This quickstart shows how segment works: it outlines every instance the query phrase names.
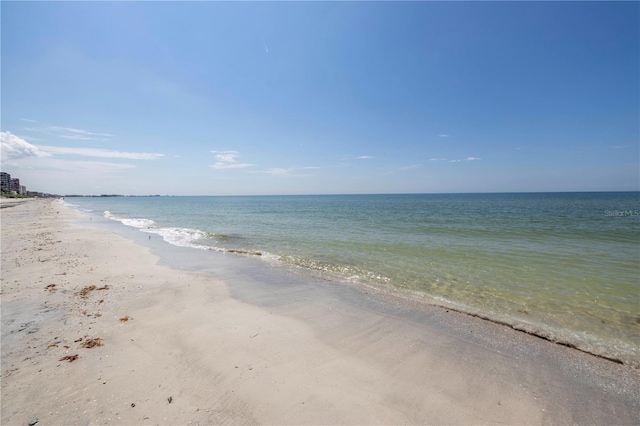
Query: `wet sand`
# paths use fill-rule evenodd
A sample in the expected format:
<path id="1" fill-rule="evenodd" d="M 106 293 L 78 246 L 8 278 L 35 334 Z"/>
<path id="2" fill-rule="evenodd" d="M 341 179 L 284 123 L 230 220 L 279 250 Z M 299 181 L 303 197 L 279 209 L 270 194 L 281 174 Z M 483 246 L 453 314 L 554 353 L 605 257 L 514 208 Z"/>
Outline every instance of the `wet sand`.
<path id="1" fill-rule="evenodd" d="M 279 279 L 277 273 L 262 277 L 260 268 L 241 283 L 229 283 L 208 273 L 186 271 L 163 266 L 149 248 L 108 231 L 78 225 L 79 214 L 52 200 L 35 200 L 2 210 L 2 292 L 1 296 L 2 424 L 222 424 L 638 424 L 640 413 L 640 371 L 478 319 L 442 309 L 422 306 L 370 290 L 334 284 L 321 285 Z"/>

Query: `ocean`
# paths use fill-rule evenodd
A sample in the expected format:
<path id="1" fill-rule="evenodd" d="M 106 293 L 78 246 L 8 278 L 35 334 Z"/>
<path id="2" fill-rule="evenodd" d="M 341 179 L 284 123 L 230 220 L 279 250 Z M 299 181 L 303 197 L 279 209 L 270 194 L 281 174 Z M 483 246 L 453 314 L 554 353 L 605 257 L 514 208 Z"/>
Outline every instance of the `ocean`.
<path id="1" fill-rule="evenodd" d="M 189 250 L 206 250 L 227 255 L 259 259 L 305 277 L 369 286 L 404 297 L 471 314 L 594 354 L 640 367 L 640 192 L 599 192 L 595 193 L 535 193 L 277 196 L 94 197 L 68 198 L 64 202 L 88 215 L 100 216 L 143 232 L 160 236 L 168 243 Z"/>

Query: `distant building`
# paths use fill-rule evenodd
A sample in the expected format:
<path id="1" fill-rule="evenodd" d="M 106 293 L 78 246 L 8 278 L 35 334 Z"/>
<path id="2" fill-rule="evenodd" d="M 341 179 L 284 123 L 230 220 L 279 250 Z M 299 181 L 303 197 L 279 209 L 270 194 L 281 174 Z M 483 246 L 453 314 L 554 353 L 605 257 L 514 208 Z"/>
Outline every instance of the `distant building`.
<path id="1" fill-rule="evenodd" d="M 26 195 L 27 193 L 27 191 L 26 186 L 21 186 L 20 189 L 20 194 L 22 195 Z"/>
<path id="2" fill-rule="evenodd" d="M 9 173 L 4 172 L 0 172 L 0 190 L 3 192 L 10 192 L 10 188 L 11 176 Z"/>
<path id="3" fill-rule="evenodd" d="M 21 181 L 17 178 L 11 178 L 10 181 L 10 192 L 17 194 L 20 194 L 21 187 L 20 182 Z"/>

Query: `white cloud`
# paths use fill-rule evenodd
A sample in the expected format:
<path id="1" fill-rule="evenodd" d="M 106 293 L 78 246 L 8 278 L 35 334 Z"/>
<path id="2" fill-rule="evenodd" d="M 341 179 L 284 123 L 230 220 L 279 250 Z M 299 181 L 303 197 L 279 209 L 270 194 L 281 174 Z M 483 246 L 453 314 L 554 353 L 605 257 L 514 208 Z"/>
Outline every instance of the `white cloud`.
<path id="1" fill-rule="evenodd" d="M 164 154 L 152 153 L 125 152 L 93 148 L 77 148 L 67 147 L 45 146 L 38 146 L 41 150 L 51 154 L 72 155 L 76 155 L 92 157 L 109 158 L 119 158 L 141 160 L 150 160 L 157 159 L 164 156 Z"/>
<path id="2" fill-rule="evenodd" d="M 19 137 L 8 132 L 0 132 L 0 149 L 2 161 L 12 160 L 30 157 L 44 157 L 51 155 L 45 152 L 44 152 L 37 147 L 31 144 Z"/>
<path id="3" fill-rule="evenodd" d="M 214 154 L 215 154 L 215 158 L 220 161 L 225 162 L 236 162 L 236 157 L 240 156 L 239 155 L 239 152 L 235 151 L 209 151 Z"/>
<path id="4" fill-rule="evenodd" d="M 243 168 L 252 167 L 254 166 L 253 164 L 245 163 L 233 163 L 217 162 L 210 166 L 215 169 L 238 169 Z"/>
<path id="5" fill-rule="evenodd" d="M 420 164 L 413 164 L 415 165 L 404 166 L 406 167 L 401 167 L 401 170 L 410 170 L 417 169 L 423 166 Z"/>
<path id="6" fill-rule="evenodd" d="M 104 133 L 99 133 L 91 132 L 81 129 L 58 126 L 47 126 L 47 129 L 54 131 L 59 136 L 63 138 L 77 140 L 100 140 L 106 137 L 112 137 L 112 134 Z M 95 138 L 98 136 L 103 138 Z"/>
<path id="7" fill-rule="evenodd" d="M 472 161 L 476 161 L 481 160 L 481 158 L 469 156 L 463 159 L 449 160 L 449 162 L 459 162 Z"/>
<path id="8" fill-rule="evenodd" d="M 321 167 L 309 166 L 302 167 L 296 166 L 286 168 L 272 168 L 262 171 L 255 171 L 251 173 L 260 173 L 267 174 L 278 177 L 305 177 L 311 175 L 307 174 L 295 173 L 296 171 L 301 170 L 317 170 Z"/>
<path id="9" fill-rule="evenodd" d="M 268 170 L 264 173 L 270 174 L 273 176 L 288 176 L 290 173 L 291 169 L 277 168 L 272 168 Z"/>
<path id="10" fill-rule="evenodd" d="M 445 138 L 450 136 L 447 134 L 439 134 L 436 136 L 441 137 Z"/>
<path id="11" fill-rule="evenodd" d="M 215 169 L 238 169 L 242 168 L 253 167 L 255 164 L 243 163 L 238 163 L 236 159 L 240 154 L 236 151 L 209 151 L 215 155 L 216 163 L 210 166 Z"/>
<path id="12" fill-rule="evenodd" d="M 427 161 L 433 162 L 434 161 L 447 161 L 452 163 L 459 162 L 474 161 L 481 160 L 481 158 L 469 156 L 465 158 L 461 159 L 448 160 L 447 158 L 431 158 Z"/>
<path id="13" fill-rule="evenodd" d="M 73 140 L 86 140 L 105 141 L 114 136 L 113 134 L 107 133 L 92 132 L 77 128 L 58 126 L 47 126 L 43 127 L 25 127 L 23 130 L 33 132 L 39 132 L 51 137 L 61 138 Z M 22 119 L 21 120 L 28 123 L 36 123 L 36 120 Z"/>
<path id="14" fill-rule="evenodd" d="M 43 141 L 43 139 L 38 138 L 30 136 L 21 135 L 20 138 L 21 138 L 27 141 Z"/>
<path id="15" fill-rule="evenodd" d="M 374 157 L 366 155 L 362 156 L 357 157 L 357 159 L 364 160 L 371 159 L 375 158 Z"/>

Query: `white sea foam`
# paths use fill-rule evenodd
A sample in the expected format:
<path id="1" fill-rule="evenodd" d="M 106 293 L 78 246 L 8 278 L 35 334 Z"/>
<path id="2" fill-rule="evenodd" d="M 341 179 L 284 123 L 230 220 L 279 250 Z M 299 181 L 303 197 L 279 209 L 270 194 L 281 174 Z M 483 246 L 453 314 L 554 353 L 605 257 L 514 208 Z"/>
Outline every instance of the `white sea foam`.
<path id="1" fill-rule="evenodd" d="M 281 261 L 282 256 L 268 252 L 262 251 L 261 254 L 262 252 L 261 258 L 266 261 L 269 262 L 276 262 Z"/>
<path id="2" fill-rule="evenodd" d="M 118 221 L 124 224 L 138 229 L 143 232 L 160 235 L 167 243 L 180 247 L 188 247 L 203 250 L 208 250 L 229 253 L 251 255 L 261 255 L 264 253 L 238 249 L 227 249 L 199 243 L 203 241 L 210 240 L 209 236 L 212 235 L 197 229 L 173 227 L 155 227 L 156 222 L 150 219 L 140 218 L 122 218 L 112 214 L 109 210 L 104 212 L 104 217 L 113 220 Z"/>
<path id="3" fill-rule="evenodd" d="M 141 229 L 150 228 L 156 223 L 153 220 L 141 218 L 121 218 L 114 215 L 108 210 L 104 212 L 104 217 L 113 220 L 121 222 L 125 225 Z"/>
<path id="4" fill-rule="evenodd" d="M 131 219 L 121 219 L 121 222 L 126 225 L 129 226 L 142 229 L 148 228 L 154 225 L 156 223 L 152 220 L 148 219 L 138 219 L 135 218 Z"/>
<path id="5" fill-rule="evenodd" d="M 70 207 L 74 208 L 74 209 L 79 207 L 78 205 L 68 202 L 63 199 L 58 199 L 58 202 L 62 204 L 64 206 Z"/>
<path id="6" fill-rule="evenodd" d="M 212 249 L 216 250 L 216 248 L 200 244 L 197 244 L 197 241 L 206 239 L 207 237 L 206 233 L 199 230 L 186 228 L 159 228 L 147 227 L 141 230 L 144 232 L 155 234 L 162 236 L 163 240 L 173 245 L 181 247 L 189 247 L 206 250 Z"/>

